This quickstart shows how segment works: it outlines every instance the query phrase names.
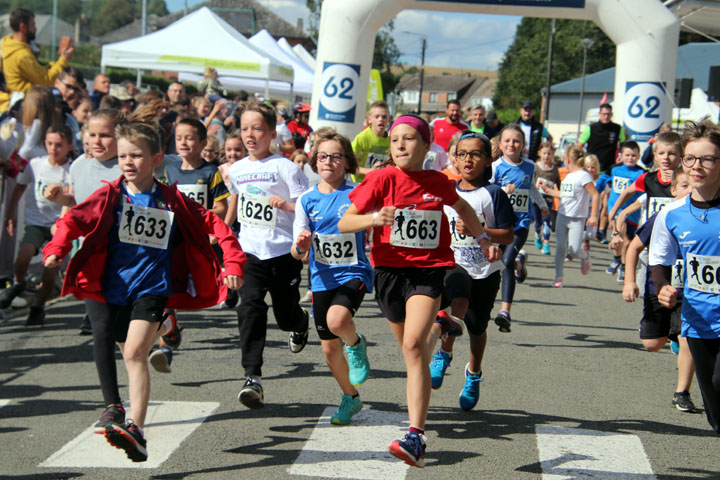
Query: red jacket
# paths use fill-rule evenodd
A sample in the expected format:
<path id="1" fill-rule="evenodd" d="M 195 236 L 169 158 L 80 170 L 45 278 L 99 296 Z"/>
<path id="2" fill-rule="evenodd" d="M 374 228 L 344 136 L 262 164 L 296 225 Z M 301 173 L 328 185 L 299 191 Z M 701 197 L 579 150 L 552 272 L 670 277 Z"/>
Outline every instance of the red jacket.
<path id="1" fill-rule="evenodd" d="M 168 300 L 166 307 L 180 309 L 200 309 L 217 305 L 226 298 L 227 288 L 223 282 L 224 275 L 233 275 L 241 276 L 246 262 L 246 257 L 233 233 L 218 216 L 181 194 L 174 185 L 169 187 L 156 181 L 156 185 L 173 214 L 177 229 L 183 241 L 173 243 L 171 275 L 173 294 Z M 114 208 L 121 199 L 121 178 L 98 189 L 82 203 L 70 209 L 57 223 L 57 230 L 52 239 L 43 250 L 44 258 L 54 254 L 59 258 L 66 258 L 72 247 L 72 240 L 81 236 L 85 237 L 81 248 L 71 259 L 66 272 L 61 295 L 73 294 L 79 299 L 87 298 L 105 302 L 102 292 L 102 280 L 104 275 L 110 231 L 114 221 L 113 214 Z M 224 253 L 225 274 L 208 240 L 208 235 L 215 236 Z M 191 274 L 195 291 L 193 296 L 187 292 Z"/>

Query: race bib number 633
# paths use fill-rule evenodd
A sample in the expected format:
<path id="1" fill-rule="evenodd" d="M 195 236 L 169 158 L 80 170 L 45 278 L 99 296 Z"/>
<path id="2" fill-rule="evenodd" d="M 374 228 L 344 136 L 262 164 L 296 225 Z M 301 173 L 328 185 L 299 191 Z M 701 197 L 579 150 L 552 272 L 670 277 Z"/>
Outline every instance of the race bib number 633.
<path id="1" fill-rule="evenodd" d="M 119 240 L 124 243 L 133 244 L 148 247 L 163 249 L 167 249 L 174 215 L 172 211 L 164 210 L 156 208 L 124 203 L 123 208 L 119 231 Z"/>

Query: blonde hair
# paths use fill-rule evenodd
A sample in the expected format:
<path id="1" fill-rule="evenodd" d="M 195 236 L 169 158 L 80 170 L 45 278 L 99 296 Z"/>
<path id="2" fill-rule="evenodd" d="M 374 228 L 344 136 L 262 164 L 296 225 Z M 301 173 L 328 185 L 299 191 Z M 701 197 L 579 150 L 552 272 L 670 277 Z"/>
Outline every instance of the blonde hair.
<path id="1" fill-rule="evenodd" d="M 216 79 L 217 77 L 217 73 L 216 69 L 211 67 L 207 67 L 204 71 L 204 77 L 207 78 L 211 78 Z"/>
<path id="2" fill-rule="evenodd" d="M 44 139 L 46 131 L 57 118 L 56 108 L 56 101 L 50 89 L 38 86 L 34 86 L 26 93 L 22 108 L 22 125 L 28 129 L 36 118 L 41 122 L 41 138 Z"/>
<path id="3" fill-rule="evenodd" d="M 580 167 L 587 170 L 589 166 L 594 165 L 597 169 L 598 173 L 600 170 L 600 166 L 598 157 L 594 154 L 588 154 L 583 158 L 579 160 Z"/>
<path id="4" fill-rule="evenodd" d="M 579 163 L 582 158 L 585 154 L 582 148 L 577 145 L 570 145 L 565 151 L 565 158 L 569 160 L 574 163 Z"/>

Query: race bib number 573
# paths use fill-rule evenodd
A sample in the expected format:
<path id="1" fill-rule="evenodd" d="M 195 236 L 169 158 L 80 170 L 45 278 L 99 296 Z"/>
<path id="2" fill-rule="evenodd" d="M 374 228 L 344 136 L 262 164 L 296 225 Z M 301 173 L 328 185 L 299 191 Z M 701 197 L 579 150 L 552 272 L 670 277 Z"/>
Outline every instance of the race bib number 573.
<path id="1" fill-rule="evenodd" d="M 391 245 L 412 248 L 432 249 L 439 245 L 440 228 L 440 224 L 442 217 L 442 212 L 438 211 L 422 210 L 399 209 L 395 211 L 395 221 L 391 227 L 392 231 L 390 241 Z"/>
<path id="2" fill-rule="evenodd" d="M 716 294 L 720 293 L 720 256 L 708 256 L 688 254 L 686 260 L 686 275 L 688 287 L 695 290 L 703 292 Z"/>
<path id="3" fill-rule="evenodd" d="M 149 207 L 125 203 L 123 207 L 119 231 L 119 240 L 124 243 L 133 244 L 148 247 L 163 249 L 167 249 L 174 215 L 172 211 Z"/>

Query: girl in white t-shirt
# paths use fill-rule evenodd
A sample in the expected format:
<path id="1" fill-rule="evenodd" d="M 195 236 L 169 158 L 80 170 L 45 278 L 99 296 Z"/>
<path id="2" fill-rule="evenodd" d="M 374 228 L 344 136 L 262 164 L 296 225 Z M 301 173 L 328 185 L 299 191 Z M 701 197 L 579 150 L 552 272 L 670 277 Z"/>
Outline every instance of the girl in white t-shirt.
<path id="1" fill-rule="evenodd" d="M 556 241 L 557 245 L 555 257 L 556 278 L 553 286 L 560 289 L 563 285 L 563 272 L 566 253 L 581 259 L 581 273 L 585 276 L 590 270 L 591 266 L 589 254 L 582 247 L 585 224 L 589 227 L 596 226 L 598 218 L 599 195 L 593 181 L 592 177 L 584 168 L 584 157 L 576 160 L 566 157 L 566 166 L 569 172 L 562 182 L 559 191 L 548 188 L 543 182 L 540 186 L 546 194 L 560 198 L 556 223 Z M 587 214 L 592 197 L 591 217 L 587 218 Z"/>

